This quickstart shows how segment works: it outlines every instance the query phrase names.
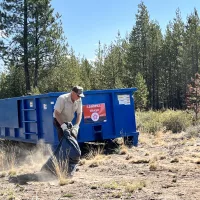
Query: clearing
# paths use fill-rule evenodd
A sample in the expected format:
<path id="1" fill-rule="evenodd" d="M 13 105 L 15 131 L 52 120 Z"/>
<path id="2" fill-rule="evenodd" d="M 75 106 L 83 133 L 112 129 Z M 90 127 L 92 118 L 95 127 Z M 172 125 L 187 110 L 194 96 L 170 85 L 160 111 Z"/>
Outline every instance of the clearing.
<path id="1" fill-rule="evenodd" d="M 138 147 L 127 148 L 123 144 L 113 154 L 101 154 L 102 148 L 92 148 L 90 153 L 82 159 L 78 167 L 78 170 L 72 179 L 64 180 L 59 180 L 53 177 L 49 177 L 45 174 L 42 174 L 38 172 L 46 158 L 42 155 L 40 151 L 35 151 L 22 159 L 25 162 L 20 162 L 17 166 L 13 164 L 10 170 L 5 170 L 0 172 L 0 199 L 7 200 L 7 199 L 24 200 L 54 200 L 77 199 L 81 200 L 88 199 L 125 199 L 148 200 L 191 200 L 200 199 L 200 143 L 198 138 L 189 138 L 185 132 L 177 134 L 159 132 L 155 135 L 141 133 L 139 137 L 139 143 Z M 16 161 L 14 156 L 11 156 L 9 166 Z M 3 152 L 0 155 L 3 157 Z"/>

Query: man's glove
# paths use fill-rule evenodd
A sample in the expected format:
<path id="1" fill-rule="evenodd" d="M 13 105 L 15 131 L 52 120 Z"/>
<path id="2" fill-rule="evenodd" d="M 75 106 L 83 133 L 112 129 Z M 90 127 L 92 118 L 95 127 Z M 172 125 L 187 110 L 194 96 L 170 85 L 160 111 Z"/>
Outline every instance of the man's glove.
<path id="1" fill-rule="evenodd" d="M 67 128 L 70 129 L 74 126 L 73 125 L 72 122 L 66 122 Z"/>
<path id="2" fill-rule="evenodd" d="M 61 126 L 61 127 L 63 131 L 69 128 L 67 126 L 64 122 Z"/>
<path id="3" fill-rule="evenodd" d="M 71 130 L 71 135 L 75 138 L 77 138 L 79 127 L 79 125 L 74 125 Z"/>

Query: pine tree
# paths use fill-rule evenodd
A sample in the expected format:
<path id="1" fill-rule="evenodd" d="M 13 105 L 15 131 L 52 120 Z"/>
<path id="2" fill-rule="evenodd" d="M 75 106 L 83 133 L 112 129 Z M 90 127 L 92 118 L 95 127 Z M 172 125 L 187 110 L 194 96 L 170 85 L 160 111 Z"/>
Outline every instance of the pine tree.
<path id="1" fill-rule="evenodd" d="M 149 40 L 149 14 L 146 7 L 143 2 L 138 5 L 138 12 L 136 15 L 136 23 L 131 32 L 130 37 L 130 44 L 128 52 L 127 61 L 127 69 L 130 72 L 129 77 L 130 82 L 129 87 L 134 84 L 135 77 L 138 72 L 142 73 L 143 76 L 146 81 L 148 78 L 148 66 L 149 60 L 148 60 Z"/>
<path id="2" fill-rule="evenodd" d="M 148 92 L 146 83 L 141 74 L 141 73 L 138 72 L 135 79 L 135 86 L 138 90 L 134 95 L 136 108 L 141 109 L 143 109 L 147 107 L 148 97 L 149 92 L 148 94 Z"/>
<path id="3" fill-rule="evenodd" d="M 0 5 L 1 10 L 0 11 L 0 30 L 3 31 L 7 38 L 6 40 L 1 40 L 2 57 L 5 64 L 10 65 L 14 65 L 25 68 L 24 69 L 26 87 L 26 91 L 30 91 L 30 79 L 28 67 L 28 6 L 27 1 L 29 0 L 3 0 L 3 1 Z"/>
<path id="4" fill-rule="evenodd" d="M 60 15 L 57 13 L 54 17 L 53 13 L 54 9 L 50 5 L 51 0 L 39 0 L 37 1 L 33 0 L 29 0 L 30 17 L 29 22 L 30 25 L 28 30 L 32 33 L 29 37 L 29 41 L 31 41 L 29 48 L 29 51 L 31 55 L 31 61 L 33 66 L 33 79 L 34 79 L 33 83 L 33 87 L 37 87 L 38 83 L 38 79 L 41 72 L 43 76 L 42 71 L 52 67 L 59 64 L 56 58 L 60 54 L 65 54 L 67 49 L 66 50 L 67 44 L 65 47 L 65 39 L 63 36 L 63 32 L 62 25 L 60 19 Z M 63 43 L 63 45 L 60 44 Z"/>
<path id="5" fill-rule="evenodd" d="M 122 39 L 119 30 L 115 41 L 113 42 L 108 46 L 106 55 L 103 67 L 103 75 L 105 78 L 105 83 L 104 83 L 106 88 L 122 88 L 124 87 L 123 82 L 123 75 L 125 72 L 124 64 L 125 56 L 125 50 L 126 50 L 123 45 L 124 40 Z"/>
<path id="6" fill-rule="evenodd" d="M 63 32 L 61 24 L 59 20 L 60 17 L 57 13 L 55 17 L 53 14 L 53 10 L 50 4 L 51 0 L 40 0 L 36 1 L 32 0 L 3 0 L 0 7 L 1 8 L 0 17 L 1 15 L 0 27 L 1 31 L 4 31 L 7 38 L 7 43 L 5 39 L 0 42 L 2 51 L 2 57 L 4 61 L 7 66 L 11 66 L 15 65 L 19 67 L 23 67 L 24 71 L 26 88 L 26 92 L 30 91 L 31 87 L 38 87 L 38 80 L 43 78 L 49 71 L 50 68 L 60 65 L 61 61 L 60 57 L 64 57 L 67 52 L 67 46 L 65 43 L 65 38 L 62 36 Z"/>
<path id="7" fill-rule="evenodd" d="M 198 115 L 200 111 L 200 74 L 196 73 L 194 78 L 191 79 L 191 83 L 189 84 L 188 84 L 186 96 L 186 100 L 187 106 L 188 108 L 193 110 L 195 114 L 195 120 L 197 123 L 198 118 Z"/>

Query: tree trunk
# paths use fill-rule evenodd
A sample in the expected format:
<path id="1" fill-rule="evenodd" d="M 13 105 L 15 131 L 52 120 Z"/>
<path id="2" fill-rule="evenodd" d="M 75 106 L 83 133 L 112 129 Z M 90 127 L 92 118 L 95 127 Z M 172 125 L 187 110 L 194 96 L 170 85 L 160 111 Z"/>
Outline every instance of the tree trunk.
<path id="1" fill-rule="evenodd" d="M 34 79 L 34 88 L 37 87 L 38 83 L 38 77 L 39 61 L 39 50 L 38 41 L 39 43 L 38 38 L 38 12 L 36 7 L 36 32 L 35 39 L 36 37 L 35 44 L 36 50 L 36 54 L 35 58 L 36 58 L 35 64 Z"/>
<path id="2" fill-rule="evenodd" d="M 27 42 L 29 41 L 27 41 L 28 33 L 27 16 L 28 18 L 27 14 L 28 10 L 27 12 L 27 0 L 24 0 L 24 48 L 23 46 L 24 50 L 24 71 L 25 75 L 26 87 L 26 92 L 27 94 L 30 90 L 30 79 L 29 75 L 28 62 L 28 46 Z"/>

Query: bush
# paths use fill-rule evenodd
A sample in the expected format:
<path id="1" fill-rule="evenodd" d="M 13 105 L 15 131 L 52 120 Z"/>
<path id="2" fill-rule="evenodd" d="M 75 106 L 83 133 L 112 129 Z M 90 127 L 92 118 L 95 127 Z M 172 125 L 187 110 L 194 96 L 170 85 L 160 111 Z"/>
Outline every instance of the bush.
<path id="1" fill-rule="evenodd" d="M 155 133 L 160 130 L 162 129 L 162 123 L 160 117 L 161 113 L 159 112 L 150 111 L 146 112 L 137 111 L 136 114 L 136 121 L 137 127 L 140 131 L 150 133 Z"/>
<path id="2" fill-rule="evenodd" d="M 190 126 L 192 123 L 192 116 L 191 114 L 184 111 L 178 111 L 168 110 L 164 112 L 163 112 L 161 116 L 162 122 L 163 127 L 167 128 L 165 129 L 171 131 L 174 133 L 180 132 L 186 130 L 186 128 Z"/>
<path id="3" fill-rule="evenodd" d="M 190 138 L 196 137 L 200 137 L 200 125 L 196 125 L 198 126 L 191 126 L 186 129 L 186 133 L 184 135 L 185 137 Z"/>
<path id="4" fill-rule="evenodd" d="M 140 131 L 150 133 L 157 133 L 155 132 L 166 130 L 174 132 L 172 133 L 180 132 L 184 130 L 192 124 L 192 114 L 188 113 L 184 111 L 180 111 L 167 110 L 163 112 L 159 111 L 155 111 L 157 112 L 150 110 L 152 111 L 145 112 L 137 111 L 136 114 L 136 121 L 137 127 Z"/>

